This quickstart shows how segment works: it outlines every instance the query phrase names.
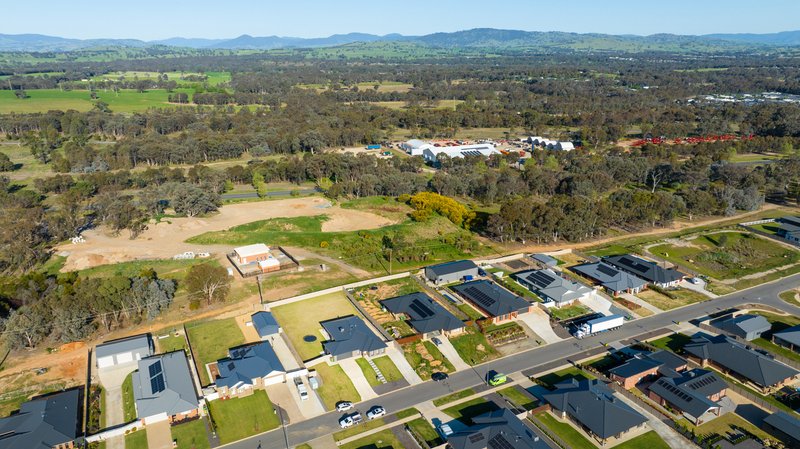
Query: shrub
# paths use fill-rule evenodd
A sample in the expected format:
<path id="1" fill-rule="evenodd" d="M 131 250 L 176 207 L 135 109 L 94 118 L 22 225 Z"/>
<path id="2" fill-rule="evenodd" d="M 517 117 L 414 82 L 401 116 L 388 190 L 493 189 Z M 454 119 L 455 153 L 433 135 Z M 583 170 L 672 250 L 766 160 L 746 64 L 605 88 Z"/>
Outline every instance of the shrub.
<path id="1" fill-rule="evenodd" d="M 329 246 L 329 242 L 325 241 L 321 241 L 319 244 L 319 247 L 322 248 L 328 248 Z"/>

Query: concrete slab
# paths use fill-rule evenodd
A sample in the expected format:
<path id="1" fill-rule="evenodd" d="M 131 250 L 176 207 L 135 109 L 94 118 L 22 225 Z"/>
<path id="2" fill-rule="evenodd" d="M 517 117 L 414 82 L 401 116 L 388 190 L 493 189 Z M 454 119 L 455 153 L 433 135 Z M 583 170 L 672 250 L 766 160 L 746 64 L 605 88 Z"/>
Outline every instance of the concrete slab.
<path id="1" fill-rule="evenodd" d="M 106 449 L 126 449 L 124 436 L 115 436 L 117 437 L 112 437 L 105 440 L 106 444 Z"/>
<path id="2" fill-rule="evenodd" d="M 315 391 L 311 389 L 307 382 L 304 382 L 309 392 L 308 399 L 304 401 L 300 398 L 298 391 L 292 382 L 287 382 L 287 383 L 275 385 L 277 386 L 283 386 L 287 391 L 302 415 L 307 419 L 315 417 L 325 413 L 325 408 L 319 396 Z"/>
<path id="3" fill-rule="evenodd" d="M 465 370 L 470 368 L 470 365 L 463 361 L 463 360 L 449 340 L 449 339 L 443 336 L 437 337 L 441 344 L 437 345 L 437 347 L 447 359 L 451 362 L 457 372 L 458 371 Z"/>
<path id="4" fill-rule="evenodd" d="M 148 424 L 146 429 L 148 449 L 173 449 L 173 441 L 169 421 L 165 420 L 154 423 Z"/>
<path id="5" fill-rule="evenodd" d="M 386 353 L 390 358 L 409 384 L 415 385 L 423 382 L 419 375 L 414 370 L 408 362 L 401 349 L 392 344 L 387 348 Z"/>
<path id="6" fill-rule="evenodd" d="M 290 423 L 295 423 L 304 420 L 305 416 L 301 412 L 297 403 L 287 387 L 288 384 L 284 383 L 266 386 L 265 390 L 271 402 L 281 407 L 286 414 Z"/>
<path id="7" fill-rule="evenodd" d="M 105 390 L 105 410 L 104 410 L 107 427 L 124 424 L 123 399 L 122 396 L 122 385 L 126 377 L 131 373 L 136 370 L 138 364 L 128 364 L 120 367 L 105 368 L 101 370 L 97 370 L 98 377 Z"/>
<path id="8" fill-rule="evenodd" d="M 608 300 L 604 298 L 595 291 L 580 299 L 580 302 L 591 309 L 595 312 L 600 313 L 607 316 L 611 314 L 612 303 Z"/>
<path id="9" fill-rule="evenodd" d="M 350 358 L 338 361 L 338 365 L 342 368 L 345 373 L 351 380 L 354 386 L 361 397 L 361 401 L 372 399 L 378 396 L 376 392 L 371 387 L 363 372 L 357 363 L 355 358 Z"/>
<path id="10" fill-rule="evenodd" d="M 528 327 L 537 335 L 543 339 L 545 343 L 553 343 L 563 340 L 554 331 L 550 324 L 549 314 L 537 307 L 533 307 L 531 311 L 527 313 L 518 316 L 516 320 L 523 322 Z"/>
<path id="11" fill-rule="evenodd" d="M 271 336 L 269 340 L 276 354 L 283 365 L 286 371 L 292 371 L 301 368 L 301 363 L 298 361 L 293 352 L 289 347 L 286 341 L 283 332 L 278 336 Z"/>

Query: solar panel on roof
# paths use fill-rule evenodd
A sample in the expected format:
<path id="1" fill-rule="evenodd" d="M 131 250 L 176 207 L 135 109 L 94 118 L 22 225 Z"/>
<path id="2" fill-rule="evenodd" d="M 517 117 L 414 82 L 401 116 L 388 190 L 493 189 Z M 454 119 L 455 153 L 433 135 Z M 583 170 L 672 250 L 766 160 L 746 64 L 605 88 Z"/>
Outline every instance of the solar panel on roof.
<path id="1" fill-rule="evenodd" d="M 160 373 L 163 371 L 162 365 L 160 360 L 157 360 L 157 361 L 149 366 L 149 374 L 151 378 Z"/>
<path id="2" fill-rule="evenodd" d="M 463 291 L 474 301 L 485 307 L 489 307 L 496 302 L 496 300 L 474 286 L 470 286 Z"/>
<path id="3" fill-rule="evenodd" d="M 415 312 L 422 318 L 426 318 L 434 315 L 433 311 L 426 306 L 420 302 L 415 300 L 409 304 L 409 308 Z"/>
<path id="4" fill-rule="evenodd" d="M 150 379 L 151 385 L 151 389 L 152 393 L 159 393 L 165 390 L 165 383 L 163 373 L 157 373 L 156 376 Z"/>
<path id="5" fill-rule="evenodd" d="M 545 272 L 541 271 L 535 271 L 528 275 L 528 279 L 535 283 L 539 286 L 544 287 L 549 285 L 555 281 L 556 279 L 552 276 Z"/>
<path id="6" fill-rule="evenodd" d="M 597 271 L 608 276 L 616 276 L 618 273 L 618 271 L 606 265 L 597 265 Z"/>
<path id="7" fill-rule="evenodd" d="M 484 435 L 481 433 L 475 433 L 477 434 L 470 435 L 469 438 L 470 443 L 475 443 L 483 440 L 484 439 Z"/>
<path id="8" fill-rule="evenodd" d="M 491 449 L 514 449 L 514 446 L 509 443 L 502 434 L 496 434 L 493 438 L 489 440 L 487 446 Z"/>

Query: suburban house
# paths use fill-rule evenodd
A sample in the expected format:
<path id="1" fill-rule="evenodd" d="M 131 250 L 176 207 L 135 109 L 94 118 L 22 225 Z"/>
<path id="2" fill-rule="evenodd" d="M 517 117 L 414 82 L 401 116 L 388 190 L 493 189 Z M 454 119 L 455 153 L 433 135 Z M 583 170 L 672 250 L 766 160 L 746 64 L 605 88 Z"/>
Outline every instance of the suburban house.
<path id="1" fill-rule="evenodd" d="M 462 431 L 457 432 L 447 436 L 447 447 L 451 449 L 551 449 L 548 445 L 535 434 L 510 410 L 503 408 L 472 418 L 473 425 Z"/>
<path id="2" fill-rule="evenodd" d="M 565 382 L 555 385 L 555 390 L 542 395 L 543 399 L 551 406 L 552 412 L 564 419 L 568 417 L 603 445 L 611 437 L 620 437 L 629 432 L 644 428 L 647 419 L 624 402 L 616 398 L 611 390 L 603 383 L 596 379 L 589 379 L 578 380 L 573 378 Z"/>
<path id="3" fill-rule="evenodd" d="M 784 411 L 778 411 L 764 418 L 763 421 L 767 429 L 778 435 L 787 447 L 800 447 L 800 419 Z"/>
<path id="4" fill-rule="evenodd" d="M 580 299 L 588 297 L 592 293 L 592 289 L 586 286 L 565 278 L 561 276 L 551 269 L 545 269 L 541 270 L 529 270 L 516 273 L 512 275 L 512 278 L 538 296 L 544 301 L 544 305 L 549 306 L 554 306 L 558 308 L 569 305 Z"/>
<path id="5" fill-rule="evenodd" d="M 142 334 L 114 340 L 108 341 L 96 346 L 94 353 L 96 358 L 96 364 L 98 369 L 109 368 L 119 366 L 135 365 L 140 360 L 150 356 L 155 352 L 154 348 L 154 344 L 150 334 Z"/>
<path id="6" fill-rule="evenodd" d="M 216 388 L 222 397 L 244 396 L 250 394 L 256 389 L 262 389 L 266 386 L 285 382 L 285 370 L 269 342 L 258 343 L 229 349 L 229 356 L 216 362 L 218 374 L 215 382 Z"/>
<path id="7" fill-rule="evenodd" d="M 383 354 L 387 347 L 386 343 L 372 332 L 362 320 L 352 315 L 346 317 L 335 319 L 320 323 L 329 338 L 323 343 L 324 353 L 330 355 L 333 361 L 345 359 L 352 357 L 373 356 Z"/>
<path id="8" fill-rule="evenodd" d="M 458 285 L 450 288 L 464 299 L 468 301 L 492 320 L 495 324 L 511 320 L 515 318 L 520 314 L 529 312 L 532 306 L 531 303 L 490 281 L 484 280 L 479 280 Z"/>
<path id="9" fill-rule="evenodd" d="M 648 392 L 650 399 L 663 406 L 667 406 L 678 411 L 691 422 L 695 425 L 700 425 L 720 415 L 721 407 L 719 401 L 726 396 L 728 385 L 712 371 L 701 369 L 694 369 L 673 377 L 665 376 L 658 379 L 650 385 Z"/>
<path id="10" fill-rule="evenodd" d="M 716 327 L 736 336 L 749 341 L 760 338 L 763 333 L 771 330 L 772 325 L 765 317 L 758 315 L 743 314 L 736 317 L 730 317 L 712 321 L 711 324 Z"/>
<path id="11" fill-rule="evenodd" d="M 479 268 L 472 260 L 460 260 L 426 267 L 424 271 L 427 279 L 437 285 L 441 285 L 459 281 L 469 276 L 477 277 Z"/>
<path id="12" fill-rule="evenodd" d="M 141 359 L 138 364 L 138 370 L 134 372 L 132 377 L 134 398 L 137 417 L 145 423 L 167 420 L 173 423 L 199 416 L 199 402 L 195 385 L 190 372 L 188 360 L 184 351 L 180 350 Z"/>
<path id="13" fill-rule="evenodd" d="M 623 293 L 635 294 L 646 288 L 647 282 L 639 277 L 612 266 L 603 262 L 599 262 L 573 266 L 571 270 L 599 284 L 611 295 L 615 297 Z"/>
<path id="14" fill-rule="evenodd" d="M 634 388 L 637 384 L 644 380 L 652 379 L 660 375 L 666 375 L 685 370 L 687 366 L 686 360 L 669 351 L 661 350 L 651 353 L 637 354 L 623 364 L 609 370 L 609 378 L 613 381 L 618 383 L 626 389 Z"/>
<path id="15" fill-rule="evenodd" d="M 800 243 L 800 216 L 786 216 L 777 219 L 776 222 L 779 226 L 777 233 L 778 236 L 794 243 Z"/>
<path id="16" fill-rule="evenodd" d="M 544 254 L 539 253 L 531 255 L 532 259 L 537 262 L 543 267 L 548 268 L 555 268 L 558 264 L 558 260 L 551 256 Z"/>
<path id="17" fill-rule="evenodd" d="M 260 311 L 253 314 L 251 318 L 252 325 L 259 335 L 262 341 L 268 339 L 272 336 L 278 335 L 281 331 L 281 328 L 271 312 L 264 311 Z"/>
<path id="18" fill-rule="evenodd" d="M 800 373 L 796 370 L 744 345 L 725 335 L 713 336 L 698 334 L 683 348 L 689 355 L 700 362 L 704 367 L 711 365 L 725 372 L 732 373 L 749 381 L 763 390 L 781 387 L 790 382 Z"/>
<path id="19" fill-rule="evenodd" d="M 685 275 L 673 268 L 665 268 L 660 266 L 655 262 L 647 260 L 631 255 L 620 255 L 616 256 L 607 256 L 601 260 L 607 264 L 629 273 L 642 279 L 653 285 L 663 288 L 673 287 L 686 277 Z"/>
<path id="20" fill-rule="evenodd" d="M 797 325 L 772 334 L 772 340 L 773 343 L 786 347 L 793 351 L 798 351 L 800 348 L 800 325 Z"/>
<path id="21" fill-rule="evenodd" d="M 0 420 L 0 448 L 7 449 L 70 449 L 76 447 L 75 440 L 82 435 L 82 429 L 83 417 L 81 412 L 82 397 L 80 389 L 73 389 L 36 398 L 22 404 L 18 412 Z"/>
<path id="22" fill-rule="evenodd" d="M 407 320 L 409 325 L 419 334 L 426 338 L 443 334 L 448 337 L 460 334 L 464 329 L 464 323 L 441 305 L 424 293 L 419 292 L 383 300 L 380 304 L 393 315 L 396 320 Z"/>

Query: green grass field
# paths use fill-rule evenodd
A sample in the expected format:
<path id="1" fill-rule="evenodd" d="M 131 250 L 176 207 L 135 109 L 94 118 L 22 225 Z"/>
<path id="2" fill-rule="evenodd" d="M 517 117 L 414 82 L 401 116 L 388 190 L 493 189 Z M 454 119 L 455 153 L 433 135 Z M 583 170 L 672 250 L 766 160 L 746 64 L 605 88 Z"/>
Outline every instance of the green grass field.
<path id="1" fill-rule="evenodd" d="M 658 348 L 675 352 L 679 352 L 685 345 L 691 341 L 691 337 L 684 334 L 676 333 L 654 340 L 648 342 L 648 343 Z"/>
<path id="2" fill-rule="evenodd" d="M 373 361 L 383 375 L 387 382 L 395 382 L 404 378 L 395 365 L 388 356 L 382 356 L 373 359 Z M 376 374 L 365 358 L 358 358 L 356 361 L 370 385 L 373 386 L 383 385 L 378 379 Z"/>
<path id="3" fill-rule="evenodd" d="M 195 359 L 201 382 L 205 386 L 211 382 L 205 365 L 216 361 L 227 356 L 228 349 L 245 343 L 244 337 L 234 318 L 229 319 L 217 320 L 186 324 L 189 340 Z"/>
<path id="4" fill-rule="evenodd" d="M 512 386 L 498 391 L 499 394 L 518 406 L 528 410 L 535 408 L 538 404 L 538 400 L 522 392 L 521 389 L 515 386 Z"/>
<path id="5" fill-rule="evenodd" d="M 205 419 L 203 418 L 180 424 L 171 427 L 172 437 L 177 443 L 176 449 L 210 449 L 210 445 L 207 434 L 205 424 Z"/>
<path id="6" fill-rule="evenodd" d="M 205 82 L 212 86 L 230 82 L 231 78 L 230 72 L 178 72 L 174 71 L 165 73 L 170 81 L 176 81 L 179 86 L 187 85 L 200 84 L 200 82 L 187 80 L 183 78 L 192 75 L 197 76 L 204 75 L 208 78 Z M 92 78 L 92 81 L 101 81 L 108 80 L 117 81 L 122 79 L 129 81 L 136 79 L 141 80 L 154 79 L 162 74 L 158 72 L 140 71 L 120 71 L 116 72 L 111 72 L 98 76 Z"/>
<path id="7" fill-rule="evenodd" d="M 125 449 L 148 449 L 148 445 L 146 433 L 145 429 L 137 431 L 125 435 Z"/>
<path id="8" fill-rule="evenodd" d="M 320 259 L 305 259 L 299 262 L 305 268 L 303 272 L 284 270 L 264 276 L 262 282 L 262 288 L 267 292 L 273 292 L 280 289 L 282 298 L 321 290 L 358 281 L 359 278 L 345 271 L 335 264 L 327 264 L 327 270 L 323 272 L 318 269 L 319 265 L 326 262 Z"/>
<path id="9" fill-rule="evenodd" d="M 667 310 L 711 299 L 709 297 L 701 293 L 683 288 L 677 288 L 668 290 L 670 294 L 675 295 L 674 299 L 667 296 L 657 291 L 650 289 L 644 290 L 636 294 L 637 297 L 662 310 Z"/>
<path id="10" fill-rule="evenodd" d="M 163 89 L 152 89 L 141 93 L 135 90 L 123 89 L 118 92 L 99 90 L 97 94 L 99 100 L 91 100 L 89 90 L 80 90 L 62 91 L 58 89 L 27 90 L 28 98 L 19 100 L 10 90 L 0 90 L 0 114 L 46 112 L 50 110 L 73 110 L 84 112 L 93 109 L 96 101 L 106 102 L 112 112 L 128 113 L 145 111 L 152 107 L 182 107 L 181 105 L 169 104 L 168 99 L 170 93 Z M 181 92 L 192 94 L 190 89 L 175 89 L 174 93 Z"/>
<path id="11" fill-rule="evenodd" d="M 596 447 L 581 433 L 567 423 L 559 421 L 548 412 L 544 412 L 536 415 L 534 419 L 538 419 L 545 427 L 549 429 L 557 436 L 574 449 L 595 449 Z"/>
<path id="12" fill-rule="evenodd" d="M 191 266 L 203 263 L 220 264 L 215 260 L 200 259 L 188 260 L 147 260 L 124 262 L 113 264 L 102 265 L 78 271 L 82 277 L 93 278 L 116 276 L 132 277 L 137 276 L 143 271 L 151 268 L 156 271 L 159 277 L 180 280 L 184 278 L 188 270 Z"/>
<path id="13" fill-rule="evenodd" d="M 122 384 L 122 392 L 123 418 L 125 423 L 131 422 L 137 418 L 133 388 L 132 373 L 127 375 Z"/>
<path id="14" fill-rule="evenodd" d="M 323 336 L 320 331 L 321 327 L 320 322 L 340 317 L 357 314 L 356 310 L 342 292 L 338 292 L 276 307 L 271 310 L 295 349 L 303 360 L 308 360 L 319 356 L 323 350 L 322 346 Z"/>
<path id="15" fill-rule="evenodd" d="M 320 385 L 317 391 L 322 399 L 325 406 L 328 410 L 334 410 L 337 402 L 344 401 L 350 401 L 354 403 L 360 402 L 361 398 L 350 379 L 339 365 L 329 365 L 323 363 L 313 366 L 321 380 Z"/>
<path id="16" fill-rule="evenodd" d="M 164 353 L 179 350 L 188 351 L 188 344 L 184 335 L 175 336 L 175 327 L 172 327 L 160 330 L 152 333 L 157 348 L 159 353 Z"/>
<path id="17" fill-rule="evenodd" d="M 209 401 L 209 410 L 215 423 L 220 442 L 225 444 L 276 428 L 280 425 L 279 418 L 273 411 L 272 404 L 264 390 L 258 390 L 249 396 L 225 400 Z"/>
<path id="18" fill-rule="evenodd" d="M 455 337 L 449 339 L 452 344 L 464 362 L 473 366 L 493 359 L 499 357 L 499 353 L 488 341 L 485 336 L 474 327 L 467 327 L 465 333 L 459 336 Z"/>
<path id="19" fill-rule="evenodd" d="M 403 445 L 393 433 L 391 429 L 386 429 L 363 438 L 340 446 L 343 449 L 405 449 Z"/>
<path id="20" fill-rule="evenodd" d="M 439 407 L 448 403 L 453 402 L 458 400 L 475 394 L 475 389 L 469 388 L 467 389 L 458 391 L 439 398 L 433 400 L 433 405 Z"/>

